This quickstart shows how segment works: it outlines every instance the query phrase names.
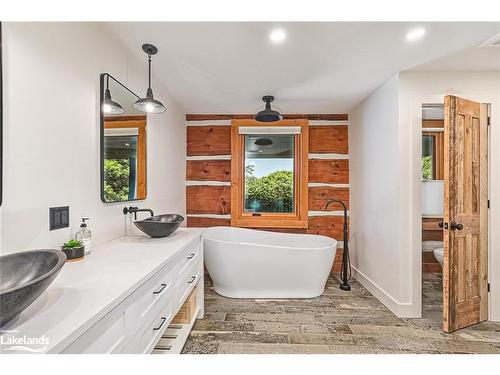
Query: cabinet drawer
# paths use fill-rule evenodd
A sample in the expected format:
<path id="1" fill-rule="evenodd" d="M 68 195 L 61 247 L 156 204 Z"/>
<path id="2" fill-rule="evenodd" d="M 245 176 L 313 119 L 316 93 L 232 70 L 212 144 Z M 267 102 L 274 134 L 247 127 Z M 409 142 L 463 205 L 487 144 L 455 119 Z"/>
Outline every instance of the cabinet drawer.
<path id="1" fill-rule="evenodd" d="M 161 308 L 167 301 L 173 297 L 174 293 L 174 288 L 175 282 L 172 270 L 176 267 L 174 263 L 169 263 L 159 271 L 138 289 L 129 297 L 129 304 L 126 310 L 125 317 L 127 326 L 130 332 L 134 332 L 139 329 L 158 314 Z"/>
<path id="2" fill-rule="evenodd" d="M 103 318 L 94 325 L 76 340 L 61 352 L 65 354 L 96 354 L 119 353 L 126 343 L 127 331 L 125 321 L 125 313 L 124 309 L 115 308 Z"/>
<path id="3" fill-rule="evenodd" d="M 200 278 L 200 272 L 198 260 L 196 263 L 192 264 L 186 271 L 183 277 L 177 283 L 175 288 L 176 290 L 175 305 L 176 311 L 180 308 L 187 298 L 194 287 L 198 282 Z"/>
<path id="4" fill-rule="evenodd" d="M 189 247 L 185 250 L 177 257 L 175 261 L 176 265 L 175 272 L 175 278 L 177 282 L 184 277 L 186 273 L 193 264 L 198 263 L 200 256 L 200 250 L 201 242 L 197 241 L 196 243 Z"/>
<path id="5" fill-rule="evenodd" d="M 133 338 L 121 353 L 128 354 L 147 353 L 151 352 L 154 347 L 161 337 L 164 331 L 165 331 L 172 320 L 174 315 L 173 300 L 170 300 L 161 310 L 157 317 L 156 317 L 135 334 Z"/>

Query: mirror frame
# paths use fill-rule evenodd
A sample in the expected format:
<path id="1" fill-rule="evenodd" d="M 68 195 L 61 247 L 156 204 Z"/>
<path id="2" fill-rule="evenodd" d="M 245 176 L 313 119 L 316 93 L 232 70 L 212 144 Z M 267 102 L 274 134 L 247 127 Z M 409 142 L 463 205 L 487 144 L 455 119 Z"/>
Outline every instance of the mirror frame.
<path id="1" fill-rule="evenodd" d="M 147 146 L 145 149 L 146 168 L 145 172 L 146 186 L 146 192 L 144 198 L 138 199 L 119 201 L 113 202 L 109 202 L 105 200 L 104 191 L 104 180 L 105 176 L 104 167 L 104 114 L 102 110 L 103 105 L 104 101 L 104 93 L 106 80 L 106 76 L 112 79 L 125 89 L 132 94 L 138 99 L 141 98 L 135 93 L 114 77 L 108 73 L 100 73 L 100 99 L 99 103 L 100 123 L 100 197 L 102 202 L 106 204 L 118 204 L 127 202 L 140 201 L 147 199 L 148 192 L 147 185 Z M 146 116 L 146 127 L 147 125 L 147 113 Z M 147 143 L 147 137 L 146 139 L 146 145 Z"/>

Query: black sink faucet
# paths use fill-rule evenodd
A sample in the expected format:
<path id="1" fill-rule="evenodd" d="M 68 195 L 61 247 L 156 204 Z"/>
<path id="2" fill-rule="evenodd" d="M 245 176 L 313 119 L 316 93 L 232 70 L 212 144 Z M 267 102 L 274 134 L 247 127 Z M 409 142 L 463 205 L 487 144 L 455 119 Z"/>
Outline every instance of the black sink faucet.
<path id="1" fill-rule="evenodd" d="M 153 210 L 148 208 L 140 209 L 138 207 L 134 207 L 130 206 L 131 207 L 125 207 L 123 210 L 123 214 L 126 215 L 130 213 L 131 215 L 133 212 L 134 216 L 134 219 L 137 220 L 137 212 L 148 212 L 152 215 L 150 216 L 154 216 Z"/>

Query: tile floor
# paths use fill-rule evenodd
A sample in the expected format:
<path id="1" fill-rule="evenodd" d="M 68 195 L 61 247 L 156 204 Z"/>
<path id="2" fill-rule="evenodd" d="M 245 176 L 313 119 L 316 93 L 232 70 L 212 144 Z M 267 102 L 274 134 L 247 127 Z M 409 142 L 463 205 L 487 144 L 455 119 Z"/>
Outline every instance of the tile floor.
<path id="1" fill-rule="evenodd" d="M 214 292 L 210 278 L 206 274 L 205 293 L 205 318 L 196 322 L 182 353 L 202 354 L 229 353 L 270 353 L 414 353 L 500 353 L 500 323 L 485 322 L 452 334 L 447 334 L 441 331 L 441 274 L 425 274 L 423 284 L 423 317 L 419 319 L 399 319 L 355 280 L 351 280 L 352 292 L 340 291 L 337 279 L 329 278 L 324 295 L 313 299 L 266 300 L 262 299 L 231 299 L 220 296 Z"/>

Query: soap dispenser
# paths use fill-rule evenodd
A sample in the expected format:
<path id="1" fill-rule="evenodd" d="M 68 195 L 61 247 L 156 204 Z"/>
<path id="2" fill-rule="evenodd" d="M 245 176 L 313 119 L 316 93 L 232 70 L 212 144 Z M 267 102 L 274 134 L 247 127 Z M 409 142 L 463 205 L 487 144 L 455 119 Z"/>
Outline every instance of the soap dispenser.
<path id="1" fill-rule="evenodd" d="M 82 218 L 82 224 L 80 225 L 80 229 L 76 234 L 76 240 L 78 240 L 82 242 L 84 246 L 85 255 L 87 255 L 91 253 L 92 242 L 91 239 L 91 232 L 88 228 L 86 222 L 90 218 Z"/>

